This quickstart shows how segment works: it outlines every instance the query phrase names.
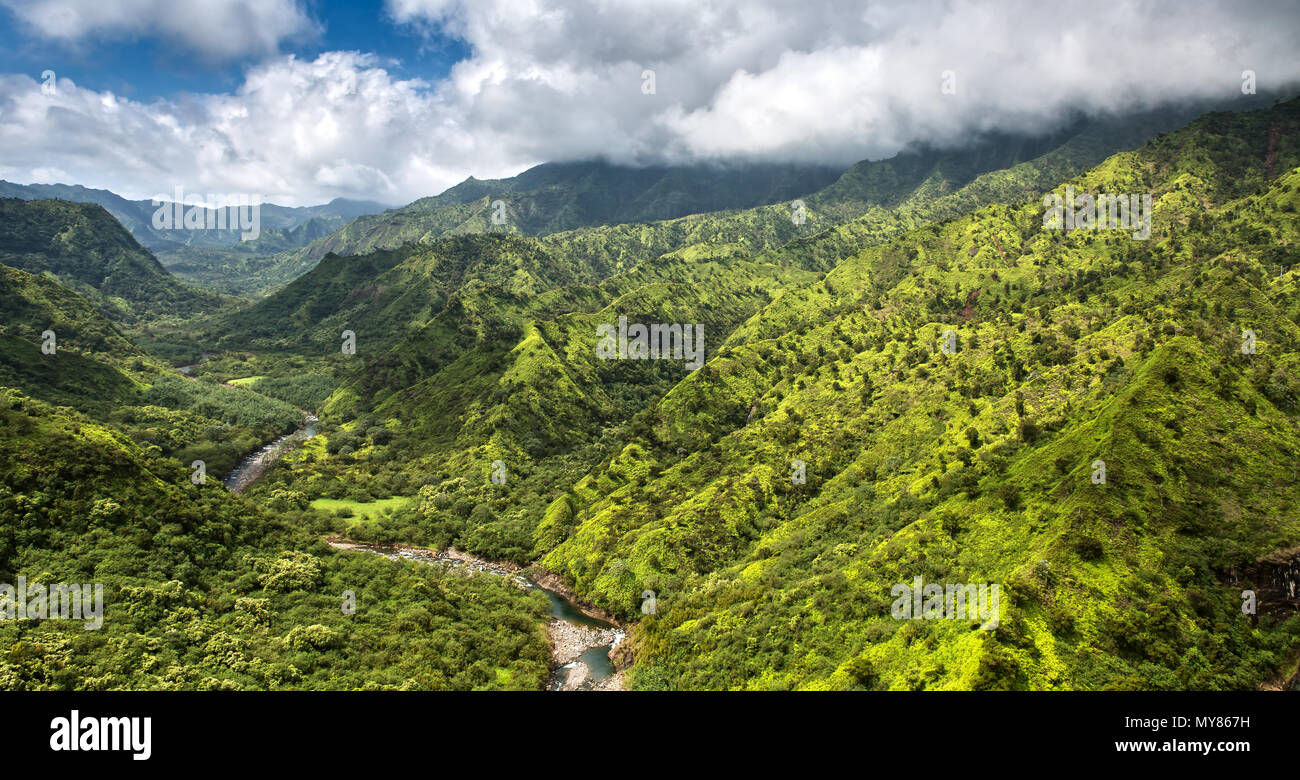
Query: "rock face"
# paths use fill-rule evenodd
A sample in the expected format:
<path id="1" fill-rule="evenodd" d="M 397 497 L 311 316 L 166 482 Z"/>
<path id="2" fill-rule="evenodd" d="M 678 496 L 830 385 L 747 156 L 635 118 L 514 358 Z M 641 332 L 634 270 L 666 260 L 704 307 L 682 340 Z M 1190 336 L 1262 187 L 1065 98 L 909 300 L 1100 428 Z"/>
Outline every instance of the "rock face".
<path id="1" fill-rule="evenodd" d="M 591 689 L 595 691 L 621 691 L 625 690 L 624 681 L 624 671 L 618 671 L 595 684 Z"/>
<path id="2" fill-rule="evenodd" d="M 593 691 L 620 691 L 625 690 L 622 672 L 618 672 L 598 681 L 589 680 L 590 670 L 582 661 L 575 661 L 557 670 L 551 690 L 566 691 L 588 690 Z"/>

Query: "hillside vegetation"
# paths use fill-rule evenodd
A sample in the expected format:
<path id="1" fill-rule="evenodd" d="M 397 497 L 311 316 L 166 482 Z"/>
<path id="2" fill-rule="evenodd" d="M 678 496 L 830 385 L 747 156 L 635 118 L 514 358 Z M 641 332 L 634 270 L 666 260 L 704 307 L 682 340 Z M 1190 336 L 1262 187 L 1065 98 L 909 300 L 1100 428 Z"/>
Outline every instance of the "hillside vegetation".
<path id="1" fill-rule="evenodd" d="M 0 360 L 0 506 L 22 520 L 0 531 L 0 578 L 21 572 L 109 583 L 128 619 L 90 638 L 51 623 L 0 623 L 0 647 L 40 648 L 0 659 L 4 687 L 325 687 L 540 688 L 546 675 L 545 601 L 498 581 L 466 579 L 331 550 L 322 536 L 456 548 L 558 574 L 579 598 L 631 622 L 629 686 L 649 689 L 1243 689 L 1293 673 L 1300 648 L 1300 604 L 1284 583 L 1300 557 L 1300 222 L 1300 99 L 1262 110 L 1207 114 L 1172 132 L 1178 111 L 1074 124 L 1049 138 L 990 138 L 966 150 L 923 149 L 855 166 L 833 181 L 718 173 L 717 191 L 673 199 L 694 179 L 651 169 L 638 177 L 598 164 L 543 166 L 506 182 L 466 182 L 444 195 L 355 223 L 312 247 L 334 249 L 282 289 L 244 307 L 135 329 L 132 312 L 159 305 L 147 297 L 114 310 L 113 281 L 89 275 L 121 235 L 78 228 L 95 213 L 29 203 L 0 247 L 27 267 L 0 270 L 6 309 Z M 299 426 L 304 410 L 320 413 L 319 435 L 280 460 L 240 498 L 188 479 L 193 458 L 219 473 L 264 441 Z M 924 583 L 999 587 L 993 619 L 898 620 L 894 589 Z M 1150 196 L 1150 226 L 1047 228 L 1044 193 Z M 653 360 L 603 359 L 600 332 L 621 322 L 669 325 L 703 335 L 698 353 Z M 183 378 L 161 364 L 169 349 L 202 351 Z M 337 611 L 343 589 L 367 592 L 365 620 Z M 505 226 L 490 220 L 500 190 L 513 187 Z M 59 330 L 60 352 L 40 353 L 45 328 Z M 1259 594 L 1258 615 L 1242 614 L 1242 591 Z M 786 186 L 807 194 L 797 218 Z M 644 591 L 656 593 L 656 613 L 641 613 Z"/>
<path id="2" fill-rule="evenodd" d="M 61 284 L 91 301 L 108 319 L 125 324 L 137 324 L 166 317 L 188 317 L 219 309 L 224 302 L 217 295 L 178 283 L 102 206 L 55 200 L 25 200 L 0 198 L 0 264 L 32 273 L 49 275 Z"/>
<path id="3" fill-rule="evenodd" d="M 103 586 L 102 627 L 89 632 L 79 620 L 0 620 L 0 688 L 7 690 L 160 690 L 321 689 L 540 689 L 545 679 L 549 654 L 542 623 L 547 604 L 540 594 L 526 594 L 498 577 L 467 578 L 438 568 L 334 551 L 311 538 L 310 529 L 281 522 L 226 492 L 216 480 L 197 487 L 177 462 L 140 447 L 113 430 L 9 390 L 0 391 L 0 527 L 0 575 L 12 584 L 21 573 L 29 584 L 97 583 Z M 354 597 L 355 613 L 343 611 L 347 592 Z"/>
<path id="4" fill-rule="evenodd" d="M 461 545 L 487 556 L 534 560 L 565 576 L 584 599 L 634 618 L 643 589 L 659 593 L 660 612 L 636 626 L 634 683 L 643 687 L 1250 687 L 1290 664 L 1295 604 L 1270 603 L 1256 625 L 1240 614 L 1241 573 L 1297 541 L 1295 471 L 1297 421 L 1295 263 L 1296 111 L 1295 101 L 1267 111 L 1213 114 L 1054 186 L 1056 192 L 1151 193 L 1155 215 L 1149 240 L 1135 240 L 1129 231 L 1044 230 L 1041 197 L 1022 198 L 1051 167 L 1017 166 L 978 178 L 966 192 L 890 209 L 899 218 L 862 234 L 836 227 L 799 240 L 789 219 L 754 223 L 755 211 L 708 215 L 649 226 L 596 228 L 535 240 L 486 236 L 335 263 L 290 290 L 302 300 L 332 294 L 349 316 L 323 304 L 322 349 L 347 319 L 378 349 L 326 406 L 327 450 L 290 458 L 261 488 L 360 501 L 414 494 L 420 500 L 375 525 L 375 538 Z M 1000 626 L 975 632 L 963 621 L 898 621 L 890 618 L 891 587 L 920 575 L 927 582 L 1000 583 L 1004 594 Z M 672 361 L 598 361 L 594 326 L 621 316 L 640 322 L 701 323 L 708 334 L 706 367 L 690 373 Z M 1008 200 L 941 223 L 946 203 L 980 204 L 980 197 Z M 316 337 L 310 306 L 298 306 L 304 324 L 282 346 Z M 1241 354 L 1243 329 L 1257 333 L 1257 352 Z M 494 460 L 509 468 L 505 485 L 488 480 Z M 440 308 L 429 279 L 455 288 Z M 794 460 L 806 462 L 806 483 L 790 481 Z M 464 256 L 464 278 L 438 264 Z M 1096 460 L 1106 463 L 1107 484 L 1092 482 Z M 954 355 L 941 351 L 946 329 L 957 337 Z"/>

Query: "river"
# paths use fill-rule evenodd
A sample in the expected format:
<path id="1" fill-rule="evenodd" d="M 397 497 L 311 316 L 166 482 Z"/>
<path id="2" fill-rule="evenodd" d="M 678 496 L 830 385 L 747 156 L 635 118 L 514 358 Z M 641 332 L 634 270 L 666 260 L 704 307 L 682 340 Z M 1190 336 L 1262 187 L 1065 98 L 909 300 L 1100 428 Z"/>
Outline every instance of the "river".
<path id="1" fill-rule="evenodd" d="M 547 627 L 552 649 L 552 669 L 547 685 L 548 691 L 593 690 L 622 690 L 622 677 L 611 660 L 610 653 L 627 635 L 615 624 L 586 614 L 569 598 L 528 578 L 520 568 L 512 564 L 488 561 L 454 550 L 439 551 L 405 546 L 395 547 L 378 547 L 331 538 L 327 543 L 336 548 L 370 552 L 393 560 L 404 559 L 435 565 L 448 565 L 512 579 L 515 585 L 523 589 L 541 591 L 550 601 L 551 620 Z"/>
<path id="2" fill-rule="evenodd" d="M 306 412 L 305 425 L 289 434 L 277 438 L 257 451 L 245 458 L 243 462 L 224 477 L 222 481 L 226 488 L 232 492 L 238 493 L 245 489 L 260 477 L 277 459 L 300 443 L 315 436 L 318 417 Z"/>
<path id="3" fill-rule="evenodd" d="M 529 579 L 513 564 L 487 561 L 455 550 L 437 551 L 406 546 L 383 548 L 332 539 L 328 543 L 338 549 L 354 549 L 381 555 L 394 560 L 404 559 L 431 564 L 448 565 L 512 579 L 522 589 L 542 591 L 550 603 L 551 619 L 547 627 L 552 653 L 552 670 L 546 686 L 549 691 L 591 690 L 622 690 L 622 677 L 611 660 L 610 653 L 627 635 L 615 624 L 587 614 L 565 595 Z M 292 433 L 279 437 L 249 456 L 223 479 L 223 483 L 231 492 L 239 493 L 257 480 L 278 458 L 315 434 L 317 417 L 307 412 L 305 425 Z"/>

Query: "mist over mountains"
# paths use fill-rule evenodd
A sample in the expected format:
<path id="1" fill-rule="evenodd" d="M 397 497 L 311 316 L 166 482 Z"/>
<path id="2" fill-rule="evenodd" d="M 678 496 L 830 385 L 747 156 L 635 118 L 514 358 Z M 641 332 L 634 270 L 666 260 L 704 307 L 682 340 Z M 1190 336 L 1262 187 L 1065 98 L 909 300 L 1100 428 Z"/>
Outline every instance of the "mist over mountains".
<path id="1" fill-rule="evenodd" d="M 784 8 L 765 3 L 519 5 L 391 0 L 375 20 L 331 3 L 212 4 L 204 19 L 262 24 L 256 37 L 224 29 L 199 39 L 148 0 L 154 19 L 114 22 L 83 2 L 17 8 L 0 0 L 1 40 L 64 55 L 50 77 L 0 73 L 0 176 L 61 183 L 0 185 L 0 582 L 101 585 L 103 615 L 92 630 L 51 610 L 9 614 L 0 588 L 0 690 L 69 691 L 1258 691 L 1300 687 L 1300 119 L 1293 16 L 1259 5 L 1137 3 L 1068 24 L 1036 5 L 1004 3 L 1001 15 L 962 3 Z M 204 205 L 129 199 L 162 180 L 164 193 L 269 197 L 216 215 Z M 110 58 L 170 57 L 161 42 L 202 59 L 171 74 Z M 76 47 L 105 56 L 102 76 L 80 66 Z M 402 31 L 390 49 L 343 47 Z"/>
<path id="2" fill-rule="evenodd" d="M 657 614 L 634 623 L 626 682 L 633 687 L 954 687 L 958 688 L 1255 687 L 1282 673 L 1298 606 L 1278 585 L 1296 540 L 1294 475 L 1264 465 L 1295 459 L 1299 317 L 1294 295 L 1296 100 L 1262 110 L 1209 113 L 1176 130 L 1178 113 L 1145 114 L 1110 123 L 1085 122 L 1048 138 L 1002 137 L 959 151 L 923 150 L 834 172 L 623 169 L 601 164 L 544 166 L 507 182 L 469 181 L 442 195 L 354 221 L 334 234 L 319 265 L 253 304 L 182 286 L 102 207 L 59 200 L 0 200 L 0 256 L 10 268 L 3 376 L 27 421 L 9 431 L 116 430 L 102 455 L 160 475 L 191 461 L 225 471 L 256 441 L 295 429 L 300 408 L 319 414 L 318 435 L 282 459 L 249 489 L 262 508 L 306 533 L 457 549 L 554 573 L 581 599 L 631 621 L 643 590 L 657 594 Z M 888 614 L 890 582 L 997 582 L 1004 597 L 998 622 L 973 644 L 954 623 L 900 623 Z M 1150 191 L 1156 215 L 1146 242 L 1122 232 L 1046 229 L 1040 193 Z M 702 335 L 699 370 L 667 360 L 600 359 L 597 336 L 607 323 L 684 323 Z M 83 502 L 91 516 L 150 529 L 165 498 L 137 492 L 127 504 L 108 485 L 67 493 L 45 480 L 31 529 Z M 352 665 L 343 624 L 292 665 Z M 1227 571 L 1255 586 L 1267 623 L 1241 623 Z M 306 567 L 295 593 L 345 561 L 281 556 L 266 566 Z M 215 672 L 226 686 L 292 685 L 287 672 Z M 1176 651 L 1214 636 L 1231 638 L 1214 661 Z M 1177 625 L 1131 605 L 1154 588 Z M 224 488 L 197 486 L 212 518 L 228 511 Z M 31 489 L 10 464 L 5 483 L 11 508 Z M 58 335 L 57 370 L 40 354 L 41 328 Z M 741 663 L 734 650 L 758 635 L 763 661 Z M 1165 561 L 1157 569 L 1135 567 L 1139 554 Z M 13 536 L 7 556 L 35 554 Z M 190 579 L 217 576 L 196 559 Z M 189 379 L 166 367 L 186 361 Z"/>

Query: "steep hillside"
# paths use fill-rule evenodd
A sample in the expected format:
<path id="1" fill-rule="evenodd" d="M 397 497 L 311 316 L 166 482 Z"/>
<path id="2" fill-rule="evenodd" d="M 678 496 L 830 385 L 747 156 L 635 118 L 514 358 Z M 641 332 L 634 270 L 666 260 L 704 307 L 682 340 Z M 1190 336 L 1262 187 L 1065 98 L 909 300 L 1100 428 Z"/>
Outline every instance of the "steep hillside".
<path id="1" fill-rule="evenodd" d="M 303 301 L 328 292 L 290 341 L 348 305 L 381 349 L 329 403 L 325 450 L 289 460 L 259 488 L 356 500 L 415 494 L 416 502 L 369 529 L 376 537 L 461 546 L 495 557 L 540 560 L 594 603 L 634 617 L 644 589 L 657 592 L 660 612 L 637 623 L 633 683 L 641 687 L 1250 687 L 1280 668 L 1296 643 L 1295 603 L 1265 603 L 1258 624 L 1239 615 L 1242 588 L 1270 589 L 1268 561 L 1300 542 L 1300 481 L 1276 463 L 1295 463 L 1298 416 L 1296 262 L 1297 101 L 1266 111 L 1213 115 L 1107 161 L 1053 191 L 1152 195 L 1152 230 L 1044 230 L 1044 203 L 1022 198 L 1052 167 L 1019 166 L 985 175 L 934 204 L 1010 200 L 919 230 L 902 218 L 856 240 L 850 231 L 820 260 L 777 219 L 755 223 L 748 212 L 578 231 L 537 240 L 481 237 L 336 263 L 298 293 Z M 927 582 L 998 583 L 1004 595 L 998 628 L 977 632 L 961 621 L 898 621 L 890 617 L 891 588 L 919 576 Z M 688 372 L 680 361 L 597 360 L 597 324 L 630 321 L 704 325 L 706 365 Z M 461 286 L 439 311 L 416 289 L 421 262 L 460 246 L 455 272 L 429 274 Z M 1243 330 L 1257 334 L 1257 352 L 1241 354 Z M 499 460 L 509 475 L 501 485 L 488 479 Z M 805 463 L 803 484 L 791 481 L 795 460 Z M 1092 482 L 1102 460 L 1108 481 Z"/>
<path id="2" fill-rule="evenodd" d="M 936 216 L 952 217 L 980 203 L 1014 200 L 1094 165 L 1110 153 L 1135 146 L 1158 132 L 1176 128 L 1200 113 L 1201 108 L 1181 107 L 1071 123 L 1051 134 L 1031 136 L 992 135 L 961 149 L 911 149 L 891 159 L 859 163 L 845 172 L 818 166 L 768 165 L 629 168 L 597 162 L 543 164 L 510 179 L 484 181 L 472 178 L 440 194 L 380 213 L 374 205 L 341 201 L 301 210 L 265 205 L 263 233 L 257 240 L 242 241 L 231 231 L 157 231 L 144 224 L 144 206 L 102 192 L 57 186 L 12 187 L 20 198 L 48 190 L 71 199 L 97 196 L 116 215 L 182 279 L 219 292 L 256 296 L 271 292 L 305 273 L 327 254 L 351 255 L 434 242 L 446 236 L 493 232 L 544 236 L 585 226 L 634 224 L 767 205 L 789 218 L 795 198 L 803 200 L 809 233 L 855 219 L 850 242 L 901 218 L 912 227 Z M 972 188 L 978 178 L 1015 166 L 1013 173 Z"/>
<path id="3" fill-rule="evenodd" d="M 854 251 L 934 220 L 954 217 L 989 203 L 1021 201 L 1100 161 L 1115 149 L 1133 145 L 1180 120 L 1184 112 L 1164 111 L 1130 117 L 1119 123 L 1082 123 L 1051 137 L 1036 139 L 1000 138 L 966 150 L 907 153 L 885 161 L 861 163 L 809 199 L 803 221 L 794 220 L 788 202 L 744 210 L 716 212 L 642 224 L 614 225 L 560 232 L 543 238 L 539 246 L 540 268 L 552 266 L 548 279 L 532 278 L 525 286 L 513 279 L 510 293 L 547 291 L 564 284 L 593 282 L 688 246 L 707 247 L 706 252 L 728 255 L 769 252 L 764 261 L 823 271 Z M 334 323 L 353 322 L 355 331 L 389 348 L 396 337 L 428 321 L 438 309 L 424 305 L 392 307 L 394 299 L 439 298 L 430 292 L 457 289 L 463 281 L 477 278 L 473 270 L 441 275 L 426 268 L 440 250 L 425 251 L 409 244 L 401 250 L 350 257 L 331 257 L 284 291 L 218 323 L 212 335 L 219 343 L 267 348 L 301 347 L 309 342 L 322 349 L 337 338 L 318 322 L 326 313 Z M 392 213 L 387 225 L 406 226 L 406 215 L 439 212 L 433 204 L 460 203 L 498 184 L 474 181 Z M 454 255 L 483 251 L 486 257 L 496 257 L 504 246 L 521 253 L 528 243 L 468 237 L 444 243 Z M 542 166 L 500 185 L 522 191 L 553 181 L 559 175 Z M 400 241 L 377 243 L 429 242 L 439 231 L 417 237 L 403 233 Z M 270 323 L 293 322 L 270 338 Z M 352 249 L 345 230 L 331 238 Z M 861 214 L 842 226 L 834 226 L 847 214 Z M 348 229 L 362 229 L 368 223 L 363 217 Z M 584 171 L 592 166 L 560 166 Z M 1046 149 L 1026 162 L 1017 161 Z"/>
<path id="4" fill-rule="evenodd" d="M 782 297 L 735 332 L 705 370 L 694 373 L 657 404 L 633 441 L 560 501 L 555 520 L 573 530 L 542 563 L 567 575 L 581 594 L 633 615 L 642 590 L 656 590 L 660 614 L 638 624 L 636 684 L 652 687 L 1235 687 L 1257 686 L 1283 662 L 1282 648 L 1297 643 L 1296 603 L 1273 603 L 1257 625 L 1240 615 L 1241 589 L 1268 585 L 1238 575 L 1300 540 L 1300 483 L 1291 467 L 1299 455 L 1300 308 L 1295 305 L 1296 219 L 1300 135 L 1295 101 L 1269 112 L 1210 115 L 1135 152 L 1117 155 L 1071 184 L 1078 192 L 1153 193 L 1155 219 L 1149 240 L 1133 240 L 1131 231 L 1043 230 L 1043 205 L 997 206 L 893 240 L 842 262 L 820 283 Z M 901 621 L 890 618 L 891 588 L 919 576 L 929 583 L 1001 583 L 1004 612 L 995 631 L 972 631 L 969 621 Z M 1256 353 L 1242 354 L 1243 329 L 1257 334 Z M 805 484 L 791 481 L 794 460 L 806 462 Z M 955 333 L 956 352 L 944 353 L 945 329 Z"/>
<path id="5" fill-rule="evenodd" d="M 91 301 L 107 317 L 115 322 L 131 324 L 164 316 L 187 316 L 218 309 L 224 302 L 214 294 L 187 287 L 176 280 L 105 209 L 97 205 L 54 200 L 32 201 L 0 198 L 0 263 L 32 273 L 48 275 Z"/>
<path id="6" fill-rule="evenodd" d="M 332 252 L 339 255 L 359 254 L 382 248 L 394 248 L 410 243 L 427 243 L 445 235 L 488 232 L 511 232 L 529 235 L 545 235 L 585 226 L 655 221 L 696 213 L 715 212 L 780 202 L 816 191 L 834 180 L 840 172 L 830 168 L 768 165 L 631 168 L 600 162 L 542 164 L 508 180 L 479 180 L 471 178 L 437 196 L 421 199 L 401 208 L 355 220 L 337 233 L 315 242 L 294 255 L 309 264 Z M 498 217 L 497 200 L 503 204 Z"/>
<path id="7" fill-rule="evenodd" d="M 787 204 L 650 223 L 579 229 L 532 241 L 514 236 L 470 236 L 357 257 L 331 257 L 280 293 L 214 324 L 205 340 L 210 345 L 316 356 L 337 371 L 354 374 L 330 404 L 328 420 L 346 421 L 363 412 L 404 431 L 393 450 L 420 443 L 419 472 L 451 479 L 487 456 L 527 464 L 539 456 L 545 465 L 520 470 L 516 494 L 530 497 L 520 505 L 497 491 L 491 498 L 510 539 L 470 547 L 485 554 L 526 559 L 544 543 L 531 535 L 560 474 L 583 473 L 600 456 L 599 447 L 572 445 L 627 423 L 680 380 L 680 368 L 657 364 L 639 371 L 619 362 L 599 363 L 585 346 L 596 325 L 616 320 L 620 311 L 647 322 L 692 322 L 706 326 L 705 354 L 711 356 L 731 330 L 790 287 L 805 284 L 841 258 L 941 216 L 964 213 L 986 202 L 1017 201 L 1058 181 L 1056 173 L 1077 171 L 1110 143 L 1128 143 L 1141 128 L 1171 120 L 1165 113 L 1107 128 L 1089 125 L 1062 132 L 1066 141 L 1027 163 L 980 175 L 944 196 L 930 188 L 938 175 L 930 168 L 908 162 L 919 174 L 889 191 L 910 193 L 890 210 L 874 204 L 866 217 L 830 231 L 813 197 L 807 220 L 797 225 Z M 414 490 L 400 462 L 354 462 L 313 463 L 331 475 L 315 489 L 339 494 L 349 469 L 364 468 L 370 488 L 352 488 L 357 496 Z M 978 146 L 965 163 L 952 153 L 934 153 L 946 168 L 968 171 L 1029 154 L 1023 141 L 1004 140 L 1000 151 Z M 857 167 L 858 179 L 889 177 L 898 160 Z M 340 357 L 341 334 L 348 329 L 357 335 L 357 355 Z M 476 487 L 464 499 L 470 507 L 490 497 Z M 456 539 L 468 526 L 453 524 L 449 538 Z"/>
<path id="8" fill-rule="evenodd" d="M 358 220 L 305 247 L 266 261 L 282 273 L 302 274 L 326 254 L 353 255 L 415 243 L 428 244 L 448 235 L 499 232 L 546 235 L 586 226 L 666 221 L 692 214 L 714 217 L 715 213 L 749 209 L 748 222 L 791 218 L 794 199 L 805 200 L 801 215 L 804 236 L 853 219 L 878 232 L 888 223 L 916 226 L 936 216 L 953 217 L 984 203 L 1019 199 L 1094 165 L 1116 151 L 1133 148 L 1159 132 L 1180 127 L 1205 109 L 1189 106 L 1072 123 L 1055 132 L 1037 136 L 992 135 L 960 149 L 912 149 L 886 160 L 861 162 L 839 175 L 829 169 L 786 166 L 663 168 L 628 168 L 593 162 L 540 165 L 508 180 L 468 180 L 437 196 Z M 1013 167 L 1012 173 L 973 187 L 983 175 Z M 863 239 L 861 224 L 853 238 Z"/>
<path id="9" fill-rule="evenodd" d="M 103 316 L 91 302 L 45 275 L 35 275 L 0 264 L 0 385 L 14 388 L 43 401 L 76 410 L 113 426 L 143 446 L 151 446 L 186 463 L 201 459 L 214 474 L 223 474 L 268 438 L 289 432 L 301 424 L 300 393 L 291 387 L 265 394 L 249 388 L 226 386 L 205 377 L 197 382 L 170 371 L 155 357 L 142 350 L 123 329 Z"/>
<path id="10" fill-rule="evenodd" d="M 154 253 L 165 268 L 186 282 L 220 293 L 236 295 L 260 294 L 283 285 L 301 273 L 301 269 L 284 267 L 274 256 L 329 235 L 356 217 L 385 210 L 384 204 L 338 198 L 326 204 L 306 207 L 285 207 L 270 203 L 260 204 L 258 237 L 245 240 L 244 229 L 161 229 L 154 226 L 154 215 L 158 208 L 149 200 L 129 200 L 109 191 L 63 184 L 40 184 L 20 185 L 0 180 L 0 197 L 27 200 L 59 200 L 103 206 L 141 245 Z M 224 224 L 239 225 L 227 208 Z"/>
<path id="11" fill-rule="evenodd" d="M 120 403 L 134 394 L 138 380 L 153 362 L 84 299 L 51 279 L 0 265 L 0 385 L 27 388 L 32 395 L 48 401 L 73 405 Z"/>

